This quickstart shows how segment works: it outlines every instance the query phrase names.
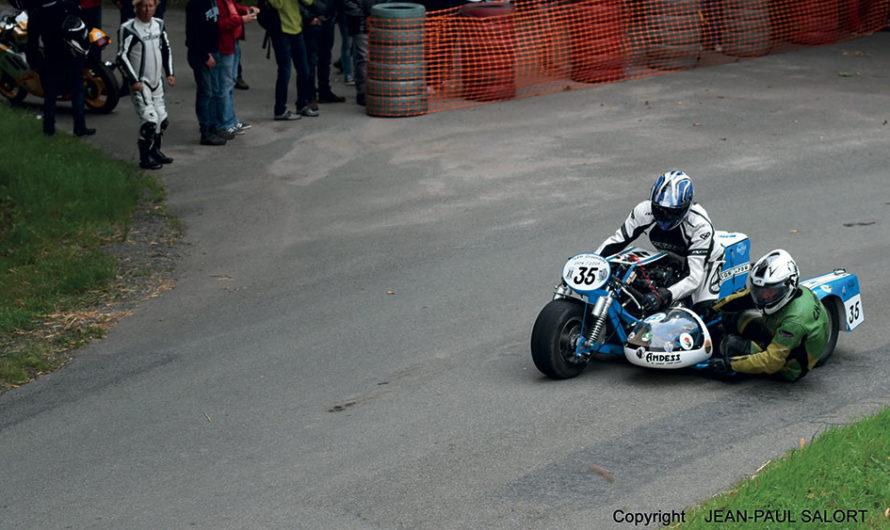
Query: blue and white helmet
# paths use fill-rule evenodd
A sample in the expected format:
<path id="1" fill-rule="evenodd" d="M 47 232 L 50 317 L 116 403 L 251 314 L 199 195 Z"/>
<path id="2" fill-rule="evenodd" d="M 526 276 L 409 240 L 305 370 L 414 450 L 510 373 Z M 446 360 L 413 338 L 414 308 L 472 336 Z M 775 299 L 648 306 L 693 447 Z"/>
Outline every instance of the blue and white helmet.
<path id="1" fill-rule="evenodd" d="M 665 231 L 675 228 L 683 221 L 693 201 L 693 185 L 690 177 L 681 171 L 673 170 L 659 176 L 652 188 L 650 199 L 652 212 L 658 226 Z"/>

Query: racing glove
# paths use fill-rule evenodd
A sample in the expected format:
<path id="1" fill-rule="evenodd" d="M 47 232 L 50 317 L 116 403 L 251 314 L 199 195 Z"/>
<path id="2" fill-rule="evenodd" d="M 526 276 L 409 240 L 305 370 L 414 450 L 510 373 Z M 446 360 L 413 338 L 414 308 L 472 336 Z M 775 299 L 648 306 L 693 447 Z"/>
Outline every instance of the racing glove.
<path id="1" fill-rule="evenodd" d="M 722 352 L 722 348 L 718 348 L 713 355 L 705 368 L 705 371 L 717 378 L 727 378 L 734 373 L 728 356 Z"/>
<path id="2" fill-rule="evenodd" d="M 661 309 L 661 308 L 669 306 L 672 301 L 672 294 L 668 289 L 659 287 L 655 289 L 655 292 L 646 293 L 643 298 L 643 304 L 648 312 L 653 313 Z"/>

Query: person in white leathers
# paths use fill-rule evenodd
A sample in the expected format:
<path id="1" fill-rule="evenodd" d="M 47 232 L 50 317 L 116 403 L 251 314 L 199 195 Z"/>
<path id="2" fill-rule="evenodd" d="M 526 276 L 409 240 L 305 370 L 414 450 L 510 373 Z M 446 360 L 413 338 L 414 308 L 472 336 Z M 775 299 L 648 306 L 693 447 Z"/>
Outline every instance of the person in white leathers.
<path id="1" fill-rule="evenodd" d="M 651 242 L 656 249 L 666 252 L 685 262 L 685 276 L 668 287 L 659 287 L 652 292 L 645 294 L 643 302 L 649 312 L 653 312 L 691 296 L 693 310 L 700 314 L 706 313 L 719 295 L 721 266 L 724 261 L 724 247 L 715 237 L 715 232 L 709 216 L 702 206 L 693 202 L 693 186 L 690 177 L 681 171 L 669 171 L 658 177 L 652 188 L 649 199 L 637 204 L 616 232 L 599 246 L 595 253 L 606 256 L 618 253 L 647 230 Z"/>
<path id="2" fill-rule="evenodd" d="M 129 20 L 120 26 L 119 35 L 118 61 L 122 66 L 130 91 L 135 110 L 141 119 L 138 141 L 141 167 L 145 169 L 158 169 L 174 160 L 161 152 L 161 138 L 168 126 L 167 111 L 165 106 L 163 81 L 165 76 L 170 86 L 175 85 L 171 47 L 165 28 L 164 21 L 153 17 L 157 6 L 157 0 L 133 0 L 136 18 Z"/>

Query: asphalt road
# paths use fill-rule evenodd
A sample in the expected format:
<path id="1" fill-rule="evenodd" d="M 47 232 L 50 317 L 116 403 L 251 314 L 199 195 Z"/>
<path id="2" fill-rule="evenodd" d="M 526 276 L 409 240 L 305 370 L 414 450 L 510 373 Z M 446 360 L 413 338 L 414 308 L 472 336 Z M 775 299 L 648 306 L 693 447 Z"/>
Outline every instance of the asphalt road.
<path id="1" fill-rule="evenodd" d="M 143 304 L 101 341 L 86 347 L 64 368 L 0 397 L 0 528 L 613 528 L 614 512 L 677 512 L 732 485 L 828 425 L 843 423 L 890 403 L 887 322 L 890 193 L 886 165 L 890 112 L 890 33 L 880 33 L 848 43 L 710 68 L 404 119 L 370 119 L 354 102 L 322 107 L 321 117 L 290 123 L 271 122 L 273 66 L 260 48 L 259 28 L 249 28 L 244 65 L 251 90 L 236 94 L 236 111 L 255 127 L 224 148 L 199 147 L 193 111 L 193 84 L 184 57 L 181 11 L 169 14 L 179 66 L 178 85 L 168 93 L 172 124 L 164 150 L 177 161 L 163 171 L 171 208 L 185 226 L 176 289 Z M 861 277 L 866 323 L 853 334 L 843 334 L 832 362 L 793 385 L 753 379 L 726 384 L 690 375 L 645 371 L 620 362 L 598 361 L 575 380 L 551 382 L 532 366 L 528 344 L 532 322 L 549 298 L 566 256 L 594 248 L 645 195 L 657 173 L 682 168 L 695 179 L 696 195 L 720 228 L 748 233 L 756 256 L 778 246 L 791 251 L 809 277 L 843 266 Z M 87 120 L 100 131 L 89 142 L 121 158 L 135 160 L 136 117 L 126 100 L 115 113 Z M 593 464 L 610 472 L 614 483 L 590 469 Z"/>

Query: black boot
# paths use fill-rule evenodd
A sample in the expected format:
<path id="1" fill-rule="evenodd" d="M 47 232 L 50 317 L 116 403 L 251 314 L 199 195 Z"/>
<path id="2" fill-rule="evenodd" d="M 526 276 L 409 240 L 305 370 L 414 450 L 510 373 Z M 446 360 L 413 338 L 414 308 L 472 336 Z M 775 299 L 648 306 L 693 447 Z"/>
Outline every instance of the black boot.
<path id="1" fill-rule="evenodd" d="M 139 149 L 140 157 L 140 167 L 144 169 L 156 170 L 163 168 L 162 164 L 153 157 L 151 151 L 151 144 L 150 140 L 141 139 L 137 141 Z"/>
<path id="2" fill-rule="evenodd" d="M 161 143 L 161 134 L 155 134 L 153 141 L 151 145 L 150 152 L 151 156 L 158 162 L 162 164 L 169 164 L 173 162 L 173 158 L 167 156 L 160 151 Z"/>

